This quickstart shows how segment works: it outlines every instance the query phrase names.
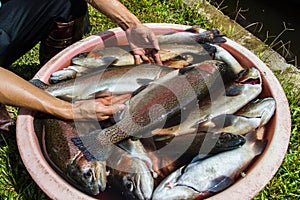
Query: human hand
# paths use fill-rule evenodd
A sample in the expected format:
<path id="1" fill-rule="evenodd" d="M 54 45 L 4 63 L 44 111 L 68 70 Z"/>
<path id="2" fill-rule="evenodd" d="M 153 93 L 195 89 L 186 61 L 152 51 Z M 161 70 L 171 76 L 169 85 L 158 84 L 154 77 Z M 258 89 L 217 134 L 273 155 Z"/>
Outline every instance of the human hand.
<path id="1" fill-rule="evenodd" d="M 122 94 L 124 95 L 112 96 L 108 96 L 90 100 L 87 100 L 77 101 L 73 103 L 73 118 L 76 119 L 88 119 L 86 118 L 98 119 L 99 121 L 107 119 L 113 115 L 115 113 L 124 109 L 125 107 L 124 103 L 132 96 L 129 94 Z"/>
<path id="2" fill-rule="evenodd" d="M 136 64 L 140 64 L 142 59 L 145 63 L 156 63 L 162 66 L 162 62 L 160 58 L 159 51 L 160 50 L 157 38 L 153 31 L 147 27 L 141 24 L 137 25 L 138 26 L 128 28 L 126 31 L 126 35 L 130 46 L 133 52 L 135 61 Z"/>

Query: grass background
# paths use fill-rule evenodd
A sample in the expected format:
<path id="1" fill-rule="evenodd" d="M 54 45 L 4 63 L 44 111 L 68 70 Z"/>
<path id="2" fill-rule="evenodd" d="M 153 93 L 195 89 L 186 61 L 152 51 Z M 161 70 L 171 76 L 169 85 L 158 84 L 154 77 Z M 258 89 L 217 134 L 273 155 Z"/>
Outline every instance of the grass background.
<path id="1" fill-rule="evenodd" d="M 300 149 L 299 145 L 300 115 L 300 108 L 299 104 L 300 94 L 299 90 L 295 89 L 295 82 L 291 79 L 285 77 L 285 73 L 274 73 L 281 83 L 287 96 L 290 106 L 292 118 L 292 126 L 290 143 L 288 151 L 282 164 L 278 171 L 274 177 L 265 188 L 254 199 L 300 199 L 300 192 L 299 169 L 300 163 L 299 159 Z M 8 138 L 4 138 L 5 142 L 0 144 L 0 199 L 7 200 L 13 199 L 36 200 L 49 199 L 39 188 L 31 178 L 23 164 L 18 152 L 14 135 Z M 125 1 L 121 1 L 144 23 L 172 23 L 188 25 L 193 25 L 197 24 L 205 29 L 213 26 L 204 20 L 204 18 L 197 13 L 197 8 L 189 8 L 180 0 L 167 1 L 159 0 L 147 1 L 149 0 L 137 0 Z M 28 80 L 37 72 L 40 67 L 38 57 L 39 44 L 35 47 L 18 60 L 11 66 L 11 70 L 25 79 Z M 112 21 L 89 6 L 89 11 L 92 28 L 91 32 L 85 37 L 116 26 Z M 14 120 L 17 116 L 18 108 L 6 106 Z"/>

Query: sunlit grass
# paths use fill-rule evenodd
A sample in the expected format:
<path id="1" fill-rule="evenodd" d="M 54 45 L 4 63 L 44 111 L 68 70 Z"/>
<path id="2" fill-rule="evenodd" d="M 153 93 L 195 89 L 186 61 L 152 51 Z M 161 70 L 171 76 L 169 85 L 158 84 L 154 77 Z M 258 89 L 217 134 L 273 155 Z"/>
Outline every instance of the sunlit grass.
<path id="1" fill-rule="evenodd" d="M 300 182 L 299 181 L 299 159 L 300 151 L 299 146 L 300 114 L 299 101 L 300 95 L 299 90 L 295 90 L 294 84 L 293 80 L 286 78 L 284 73 L 282 74 L 276 74 L 282 85 L 289 101 L 292 117 L 292 130 L 289 148 L 282 165 L 273 179 L 269 183 L 263 191 L 259 193 L 255 199 L 299 199 Z M 22 199 L 26 200 L 41 199 L 47 199 L 46 195 L 41 191 L 31 178 L 21 161 L 15 141 L 12 139 L 7 139 L 6 143 L 0 144 L 0 199 Z M 133 0 L 131 1 L 121 1 L 144 23 L 172 23 L 190 25 L 198 24 L 205 29 L 211 26 L 195 11 L 187 7 L 181 0 L 169 1 L 155 0 L 151 1 L 145 0 Z M 17 61 L 11 69 L 26 79 L 31 78 L 39 68 L 38 53 L 38 45 Z M 116 27 L 116 25 L 103 15 L 98 12 L 89 6 L 89 11 L 92 28 L 91 33 L 86 36 L 94 34 L 107 29 Z M 19 109 L 13 107 L 7 107 L 15 118 Z M 233 28 L 232 32 L 236 31 Z"/>

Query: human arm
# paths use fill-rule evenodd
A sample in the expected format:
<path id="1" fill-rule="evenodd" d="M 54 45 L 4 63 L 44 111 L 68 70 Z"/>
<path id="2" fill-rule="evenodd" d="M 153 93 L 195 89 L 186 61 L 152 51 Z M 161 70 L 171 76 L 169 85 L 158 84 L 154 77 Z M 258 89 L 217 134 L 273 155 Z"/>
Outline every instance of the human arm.
<path id="1" fill-rule="evenodd" d="M 46 113 L 65 119 L 74 119 L 95 118 L 102 120 L 109 118 L 109 116 L 118 111 L 124 109 L 124 102 L 130 97 L 127 95 L 119 96 L 113 99 L 105 98 L 94 100 L 79 101 L 74 103 L 70 103 L 54 97 L 40 89 L 34 86 L 20 77 L 13 73 L 1 67 L 0 68 L 0 79 L 2 82 L 0 85 L 0 102 L 4 104 L 14 106 L 27 108 Z M 114 104 L 110 105 L 112 101 Z"/>
<path id="2" fill-rule="evenodd" d="M 153 31 L 141 23 L 138 18 L 127 9 L 123 4 L 116 0 L 85 0 L 90 4 L 99 11 L 104 14 L 108 17 L 125 31 L 126 31 L 126 35 L 129 43 L 133 51 L 134 56 L 136 64 L 140 64 L 140 58 L 145 62 L 150 62 L 160 64 L 162 64 L 159 53 L 159 46 L 158 41 Z"/>

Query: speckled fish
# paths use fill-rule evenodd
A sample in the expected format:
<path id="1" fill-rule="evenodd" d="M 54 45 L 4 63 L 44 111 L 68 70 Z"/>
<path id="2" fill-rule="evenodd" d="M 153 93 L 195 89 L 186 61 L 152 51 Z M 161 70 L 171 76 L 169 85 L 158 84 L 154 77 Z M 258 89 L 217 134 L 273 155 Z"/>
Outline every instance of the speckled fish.
<path id="1" fill-rule="evenodd" d="M 235 80 L 227 84 L 226 88 L 220 88 L 220 90 L 216 90 L 216 94 L 211 95 L 199 102 L 199 109 L 195 109 L 191 111 L 188 115 L 186 119 L 176 126 L 176 124 L 169 128 L 165 128 L 162 133 L 162 131 L 153 131 L 152 134 L 161 134 L 173 136 L 194 133 L 198 131 L 199 124 L 211 119 L 220 115 L 229 114 L 233 114 L 242 108 L 257 97 L 261 93 L 262 89 L 262 82 L 260 74 L 258 70 L 254 68 L 249 68 L 243 70 Z M 264 105 L 265 109 L 269 106 Z M 263 108 L 260 105 L 259 108 Z M 176 119 L 173 120 L 176 122 Z"/>
<path id="2" fill-rule="evenodd" d="M 147 199 L 151 199 L 154 188 L 154 178 L 156 175 L 152 168 L 152 161 L 148 156 L 141 142 L 137 139 L 127 139 L 118 144 L 120 148 L 116 148 L 111 157 L 107 161 L 107 165 L 110 170 L 110 175 L 107 182 L 112 183 L 112 187 L 118 188 L 127 199 L 138 199 L 142 200 Z"/>
<path id="3" fill-rule="evenodd" d="M 73 99 L 73 100 L 93 98 L 96 93 L 107 92 L 116 94 L 127 93 L 131 93 L 136 90 L 140 87 L 148 84 L 152 81 L 161 77 L 174 70 L 174 69 L 163 66 L 156 65 L 152 64 L 143 64 L 139 65 L 134 65 L 119 67 L 111 67 L 104 70 L 98 70 L 93 73 L 85 75 L 80 77 L 48 86 L 45 90 L 48 93 L 54 96 L 67 100 Z"/>
<path id="4" fill-rule="evenodd" d="M 135 64 L 134 56 L 132 55 L 130 47 L 128 45 L 124 45 L 124 46 L 97 48 L 89 52 L 81 53 L 72 58 L 73 65 L 83 66 L 88 68 L 105 67 L 110 65 L 115 66 L 122 66 L 131 65 Z M 172 44 L 164 44 L 160 45 L 160 56 L 161 60 L 165 65 L 165 62 L 172 62 L 176 63 L 177 60 L 181 60 L 181 62 L 186 61 L 186 66 L 188 63 L 187 58 L 184 57 L 184 55 L 189 54 L 196 55 L 202 58 L 202 61 L 206 59 L 211 59 L 211 54 L 215 53 L 215 48 L 208 44 L 204 45 L 201 45 L 197 43 L 191 44 L 180 44 L 174 43 Z M 174 64 L 177 68 L 181 68 L 185 65 L 182 64 L 177 66 Z"/>
<path id="5" fill-rule="evenodd" d="M 196 25 L 189 28 L 184 31 L 176 32 L 172 32 L 157 36 L 160 45 L 163 44 L 170 44 L 174 43 L 181 44 L 191 44 L 198 43 L 202 44 L 206 43 L 210 43 L 214 44 L 219 43 L 223 43 L 227 41 L 224 37 L 225 35 L 221 33 L 219 29 L 215 28 L 208 29 L 202 32 L 200 32 L 199 26 Z"/>
<path id="6" fill-rule="evenodd" d="M 240 175 L 248 166 L 255 157 L 262 153 L 266 145 L 266 140 L 261 140 L 257 139 L 255 132 L 246 134 L 246 142 L 242 147 L 215 155 L 206 159 L 194 162 L 180 168 L 163 180 L 155 190 L 153 194 L 153 200 L 160 199 L 172 200 L 181 199 L 202 199 L 225 189 L 234 183 Z"/>
<path id="7" fill-rule="evenodd" d="M 104 161 L 100 161 L 87 159 L 81 151 L 72 143 L 70 139 L 77 136 L 77 132 L 73 123 L 74 122 L 67 122 L 57 119 L 44 119 L 42 123 L 43 123 L 44 129 L 41 140 L 42 142 L 42 148 L 46 159 L 57 172 L 74 186 L 84 192 L 91 195 L 96 195 L 105 189 L 107 180 L 106 177 L 107 174 L 106 169 L 106 164 Z"/>
<path id="8" fill-rule="evenodd" d="M 204 50 L 201 44 L 208 43 L 222 43 L 226 41 L 220 33 L 219 29 L 209 29 L 201 33 L 200 33 L 192 27 L 186 31 L 180 32 L 175 32 L 167 34 L 157 36 L 160 46 L 160 52 L 161 60 L 165 61 L 180 55 L 179 49 L 186 51 L 193 50 L 194 52 L 197 47 L 197 52 L 203 53 Z M 97 67 L 112 64 L 117 66 L 122 65 L 130 65 L 135 63 L 133 55 L 130 53 L 131 49 L 127 44 L 125 46 L 97 48 L 89 52 L 80 53 L 72 59 L 72 63 L 77 65 L 91 67 Z M 111 60 L 111 58 L 116 58 L 116 60 Z M 186 47 L 183 45 L 187 45 Z"/>
<path id="9" fill-rule="evenodd" d="M 130 51 L 129 46 L 120 46 L 118 47 L 110 47 L 95 49 L 89 52 L 81 53 L 76 56 L 72 59 L 73 65 L 58 71 L 52 73 L 49 79 L 51 83 L 57 83 L 61 81 L 74 78 L 85 74 L 92 73 L 93 69 L 97 68 L 101 69 L 105 69 L 109 66 L 123 66 L 134 65 L 134 58 Z M 163 65 L 174 68 L 182 68 L 186 66 L 206 60 L 212 59 L 211 55 L 215 53 L 215 47 L 208 45 L 210 44 L 204 45 L 196 44 L 192 45 L 182 44 L 165 44 L 160 46 L 160 55 Z"/>
<path id="10" fill-rule="evenodd" d="M 121 120 L 114 125 L 106 129 L 93 131 L 87 135 L 72 139 L 76 145 L 80 145 L 84 144 L 89 152 L 99 160 L 106 160 L 110 155 L 113 144 L 121 141 L 127 138 L 131 135 L 136 137 L 144 135 L 149 131 L 163 126 L 166 120 L 179 113 L 186 113 L 190 112 L 186 107 L 198 107 L 198 99 L 202 99 L 209 94 L 209 90 L 219 79 L 223 79 L 224 81 L 233 79 L 235 75 L 227 65 L 220 61 L 212 60 L 193 65 L 190 67 L 177 70 L 169 73 L 163 77 L 152 82 L 143 90 L 132 98 L 131 98 L 128 106 L 125 110 Z"/>
<path id="11" fill-rule="evenodd" d="M 198 131 L 208 131 L 216 133 L 219 132 L 228 132 L 236 134 L 240 134 L 242 135 L 247 133 L 253 131 L 258 128 L 265 125 L 272 117 L 275 111 L 276 103 L 274 99 L 270 97 L 266 98 L 253 100 L 235 114 L 222 114 L 199 124 Z"/>

